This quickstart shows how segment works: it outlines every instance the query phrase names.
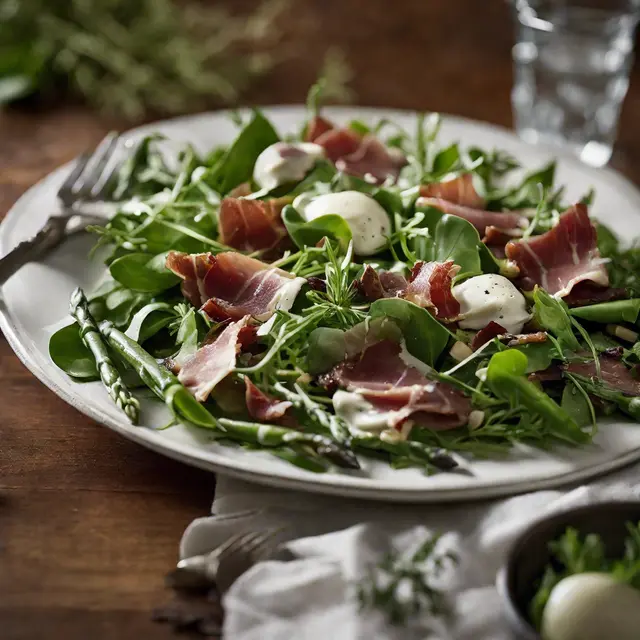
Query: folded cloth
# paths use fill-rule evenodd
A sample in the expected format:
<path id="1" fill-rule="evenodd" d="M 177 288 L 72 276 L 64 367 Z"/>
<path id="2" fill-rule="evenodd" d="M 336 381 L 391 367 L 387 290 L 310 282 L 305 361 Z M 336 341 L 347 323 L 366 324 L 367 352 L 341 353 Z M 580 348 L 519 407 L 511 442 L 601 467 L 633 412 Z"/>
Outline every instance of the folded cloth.
<path id="1" fill-rule="evenodd" d="M 591 502 L 640 498 L 640 465 L 634 465 L 599 482 L 567 491 L 541 491 L 502 500 L 446 505 L 411 505 L 362 501 L 261 487 L 219 475 L 211 516 L 195 520 L 186 530 L 180 546 L 181 558 L 208 552 L 239 530 L 281 529 L 287 547 L 298 559 L 287 561 L 271 560 L 259 563 L 238 579 L 225 596 L 225 637 L 235 640 L 355 640 L 366 639 L 501 640 L 510 638 L 494 579 L 514 538 L 531 522 L 552 512 Z M 439 543 L 458 557 L 441 586 L 451 599 L 453 614 L 449 618 L 419 617 L 407 627 L 393 626 L 380 609 L 361 609 L 355 589 L 388 551 L 410 549 L 433 533 L 444 534 Z"/>

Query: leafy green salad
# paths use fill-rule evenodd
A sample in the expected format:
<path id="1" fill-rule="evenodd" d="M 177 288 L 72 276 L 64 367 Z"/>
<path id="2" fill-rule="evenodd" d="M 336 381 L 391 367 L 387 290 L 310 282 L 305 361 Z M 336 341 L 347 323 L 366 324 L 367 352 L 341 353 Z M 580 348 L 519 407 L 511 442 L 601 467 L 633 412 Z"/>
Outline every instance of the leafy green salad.
<path id="1" fill-rule="evenodd" d="M 160 135 L 145 136 L 117 173 L 112 192 L 119 210 L 104 226 L 92 228 L 98 239 L 92 259 L 104 259 L 109 274 L 94 292 L 74 291 L 70 308 L 73 322 L 50 337 L 50 356 L 55 363 L 78 383 L 99 380 L 132 423 L 139 423 L 139 396 L 153 396 L 168 406 L 175 422 L 206 429 L 223 444 L 263 450 L 310 471 L 358 469 L 367 456 L 384 460 L 395 468 L 418 467 L 427 472 L 460 472 L 468 458 L 503 455 L 519 443 L 541 448 L 585 445 L 596 435 L 598 417 L 618 413 L 640 420 L 640 345 L 637 328 L 640 305 L 639 248 L 623 249 L 612 232 L 588 218 L 593 192 L 576 203 L 567 202 L 554 182 L 554 163 L 525 175 L 515 158 L 499 150 L 438 142 L 439 115 L 418 114 L 414 131 L 406 131 L 392 121 L 335 123 L 321 114 L 321 83 L 310 90 L 307 120 L 296 135 L 281 136 L 261 111 L 232 115 L 239 131 L 234 143 L 201 154 L 188 145 L 171 158 Z"/>

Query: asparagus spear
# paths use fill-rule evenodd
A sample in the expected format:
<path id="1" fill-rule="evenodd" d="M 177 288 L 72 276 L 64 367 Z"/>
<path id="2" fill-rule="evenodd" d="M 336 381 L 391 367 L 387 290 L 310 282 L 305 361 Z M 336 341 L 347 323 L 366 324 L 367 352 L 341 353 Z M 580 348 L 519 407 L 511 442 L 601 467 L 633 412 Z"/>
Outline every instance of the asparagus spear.
<path id="1" fill-rule="evenodd" d="M 297 408 L 304 410 L 309 417 L 327 430 L 336 441 L 350 448 L 352 441 L 352 435 L 350 430 L 345 422 L 333 414 L 327 411 L 318 403 L 311 400 L 298 384 L 294 384 L 295 393 L 293 392 L 280 383 L 275 383 L 274 388 Z"/>
<path id="2" fill-rule="evenodd" d="M 340 441 L 348 433 L 346 440 L 354 450 L 383 451 L 397 457 L 410 459 L 416 464 L 430 465 L 442 471 L 449 471 L 457 467 L 459 463 L 443 449 L 414 441 L 400 441 L 394 442 L 384 441 L 376 435 L 363 432 L 353 433 L 343 419 L 326 410 L 323 406 L 311 399 L 298 385 L 294 385 L 296 392 L 292 392 L 279 382 L 273 387 L 296 407 L 304 409 L 311 420 L 309 427 L 315 427 L 318 433 L 329 435 Z"/>
<path id="3" fill-rule="evenodd" d="M 137 424 L 139 417 L 139 401 L 133 397 L 125 385 L 118 371 L 112 361 L 95 321 L 90 312 L 88 302 L 82 289 L 78 288 L 72 294 L 70 302 L 70 312 L 79 325 L 81 338 L 86 346 L 92 353 L 95 359 L 100 377 L 110 396 L 116 404 L 126 415 L 133 424 Z"/>
<path id="4" fill-rule="evenodd" d="M 224 429 L 226 437 L 243 442 L 247 442 L 265 447 L 279 447 L 283 445 L 305 445 L 309 447 L 319 455 L 344 468 L 359 469 L 360 467 L 352 452 L 342 447 L 326 436 L 315 433 L 307 433 L 273 425 L 241 421 L 224 418 L 220 418 L 217 423 Z"/>
<path id="5" fill-rule="evenodd" d="M 136 371 L 142 380 L 159 398 L 163 400 L 176 415 L 187 421 L 202 427 L 215 428 L 216 424 L 215 418 L 200 404 L 178 380 L 175 375 L 161 365 L 136 342 L 117 329 L 109 321 L 105 321 L 100 324 L 99 330 L 107 340 L 112 348 L 124 358 Z"/>

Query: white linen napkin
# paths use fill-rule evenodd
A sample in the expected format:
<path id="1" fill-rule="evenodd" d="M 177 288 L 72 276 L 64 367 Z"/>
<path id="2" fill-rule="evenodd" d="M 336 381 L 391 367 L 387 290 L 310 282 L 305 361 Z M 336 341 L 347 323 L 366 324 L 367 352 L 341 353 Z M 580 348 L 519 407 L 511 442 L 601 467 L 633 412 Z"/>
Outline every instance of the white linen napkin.
<path id="1" fill-rule="evenodd" d="M 284 527 L 287 546 L 298 559 L 289 562 L 271 560 L 259 563 L 237 580 L 225 597 L 225 638 L 236 640 L 357 640 L 388 639 L 419 640 L 506 640 L 511 638 L 502 613 L 502 604 L 495 587 L 495 578 L 512 541 L 529 523 L 554 511 L 601 500 L 640 498 L 640 463 L 591 484 L 566 491 L 541 491 L 507 499 L 449 505 L 412 505 L 371 502 L 261 487 L 219 475 L 211 516 L 195 520 L 186 530 L 180 545 L 181 558 L 210 551 L 237 531 Z M 408 627 L 391 627 L 382 613 L 376 610 L 360 610 L 353 586 L 391 549 L 405 550 L 434 532 L 445 534 L 440 542 L 457 554 L 459 561 L 441 587 L 450 594 L 455 613 L 449 622 L 423 616 Z"/>

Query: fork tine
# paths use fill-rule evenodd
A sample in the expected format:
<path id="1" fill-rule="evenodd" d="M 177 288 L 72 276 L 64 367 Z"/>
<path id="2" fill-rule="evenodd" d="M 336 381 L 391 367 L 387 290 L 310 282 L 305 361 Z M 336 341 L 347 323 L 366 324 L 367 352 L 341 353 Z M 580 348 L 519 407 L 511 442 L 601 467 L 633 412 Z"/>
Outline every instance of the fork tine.
<path id="1" fill-rule="evenodd" d="M 102 176 L 107 165 L 111 159 L 118 143 L 119 133 L 112 131 L 100 142 L 88 162 L 86 167 L 81 176 L 82 180 L 78 183 L 74 189 L 74 193 L 77 198 L 85 198 L 93 195 L 94 188 L 101 182 Z"/>
<path id="2" fill-rule="evenodd" d="M 58 196 L 64 199 L 68 195 L 72 194 L 73 188 L 81 174 L 83 173 L 91 156 L 90 152 L 86 152 L 79 156 L 72 170 L 58 191 Z"/>
<path id="3" fill-rule="evenodd" d="M 252 555 L 256 550 L 265 546 L 269 540 L 273 538 L 277 532 L 277 530 L 267 530 L 265 531 L 255 533 L 252 537 L 240 544 L 235 545 L 226 551 L 223 557 L 228 558 L 237 554 L 243 554 Z M 223 556 L 221 554 L 221 561 Z"/>

